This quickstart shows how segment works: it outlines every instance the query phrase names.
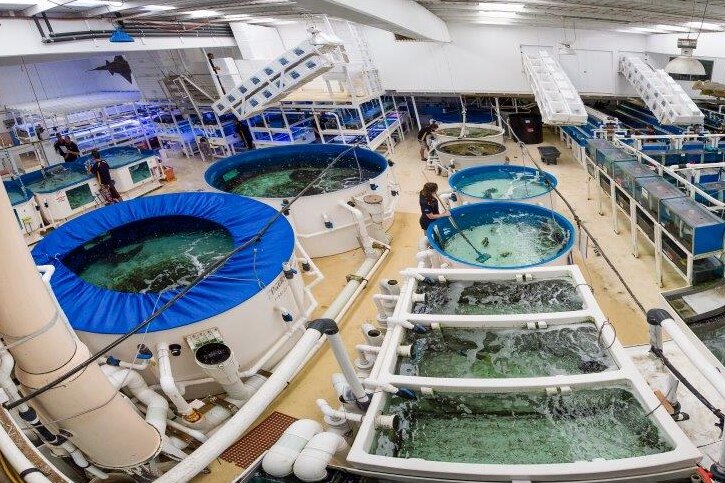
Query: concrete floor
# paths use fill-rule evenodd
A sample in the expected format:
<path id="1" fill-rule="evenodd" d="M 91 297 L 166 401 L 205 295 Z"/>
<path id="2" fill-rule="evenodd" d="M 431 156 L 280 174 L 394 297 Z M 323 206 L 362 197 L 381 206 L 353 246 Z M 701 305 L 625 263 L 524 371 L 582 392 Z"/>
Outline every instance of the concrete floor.
<path id="1" fill-rule="evenodd" d="M 566 147 L 553 132 L 546 132 L 545 144 L 557 146 L 562 154 L 557 165 L 544 167 L 558 178 L 558 189 L 570 204 L 581 222 L 590 231 L 645 309 L 661 307 L 660 289 L 655 279 L 653 248 L 645 239 L 639 239 L 640 258 L 633 257 L 630 252 L 630 236 L 625 223 L 621 223 L 620 235 L 613 233 L 611 207 L 606 197 L 604 216 L 598 214 L 595 199 L 595 185 L 591 182 L 591 196 L 587 189 L 588 175 Z M 352 354 L 355 345 L 363 342 L 360 325 L 375 320 L 376 312 L 370 296 L 378 292 L 377 285 L 382 278 L 398 278 L 400 270 L 414 265 L 419 238 L 422 234 L 419 225 L 418 191 L 425 181 L 436 181 L 443 192 L 448 189 L 447 179 L 426 170 L 419 158 L 417 143 L 410 134 L 407 140 L 397 146 L 393 156 L 395 173 L 401 188 L 401 195 L 395 220 L 390 232 L 393 238 L 391 254 L 340 324 L 342 337 Z M 574 258 L 590 284 L 601 307 L 614 326 L 622 343 L 628 347 L 647 343 L 648 335 L 644 315 L 603 257 L 597 254 L 590 243 L 585 258 L 575 246 Z M 328 347 L 324 346 L 267 412 L 278 411 L 299 418 L 322 419 L 314 401 L 320 397 L 334 402 L 335 395 L 330 382 L 331 374 L 340 371 Z M 355 271 L 364 257 L 361 249 L 346 253 L 314 260 L 327 278 L 313 291 L 320 304 L 317 314 L 322 313 L 344 285 L 346 275 Z M 195 158 L 173 158 L 167 163 L 174 167 L 178 180 L 166 183 L 150 195 L 183 191 L 209 191 L 202 175 L 210 164 Z M 195 481 L 228 482 L 241 472 L 239 468 L 218 458 L 210 467 L 211 474 L 198 476 Z M 684 281 L 667 263 L 663 263 L 665 290 L 686 285 Z M 509 142 L 509 154 L 512 164 L 531 165 L 516 145 Z M 560 199 L 555 199 L 554 208 L 573 221 L 575 217 Z M 640 367 L 654 369 L 646 354 L 640 354 Z M 528 146 L 529 151 L 538 162 L 538 152 L 534 146 Z M 698 440 L 712 439 L 708 433 Z M 660 380 L 654 377 L 653 384 L 659 384 Z"/>

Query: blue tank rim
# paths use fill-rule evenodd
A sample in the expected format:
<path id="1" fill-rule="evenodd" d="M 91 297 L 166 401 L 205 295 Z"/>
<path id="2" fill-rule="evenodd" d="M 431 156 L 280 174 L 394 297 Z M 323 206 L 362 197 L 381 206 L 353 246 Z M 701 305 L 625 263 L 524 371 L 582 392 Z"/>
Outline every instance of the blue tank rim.
<path id="1" fill-rule="evenodd" d="M 181 192 L 160 195 L 141 197 L 97 209 L 64 223 L 33 247 L 31 253 L 37 264 L 56 266 L 51 284 L 57 299 L 74 329 L 90 333 L 107 334 L 122 334 L 128 331 L 177 294 L 179 290 L 169 290 L 161 293 L 119 292 L 94 285 L 84 280 L 63 263 L 64 255 L 112 229 L 135 221 L 164 216 L 184 215 L 201 218 L 221 225 L 231 234 L 235 248 L 255 235 L 276 213 L 275 209 L 256 199 L 223 193 Z M 217 272 L 215 277 L 208 277 L 193 288 L 172 307 L 157 318 L 149 328 L 149 332 L 164 331 L 200 322 L 233 309 L 267 288 L 282 272 L 282 264 L 290 259 L 294 252 L 295 238 L 292 227 L 285 216 L 276 219 L 263 238 L 251 249 L 235 254 Z"/>
<path id="2" fill-rule="evenodd" d="M 448 178 L 449 186 L 455 191 L 470 197 L 485 200 L 488 204 L 491 200 L 467 193 L 462 187 L 457 184 L 462 183 L 467 176 L 474 176 L 479 173 L 498 170 L 514 172 L 541 173 L 549 182 L 549 189 L 543 194 L 529 196 L 518 198 L 500 198 L 495 200 L 505 201 L 506 200 L 510 201 L 523 200 L 541 196 L 554 190 L 558 184 L 557 178 L 552 174 L 546 171 L 535 168 L 524 166 L 517 166 L 503 164 L 489 165 L 472 166 L 458 171 Z"/>
<path id="3" fill-rule="evenodd" d="M 378 176 L 384 173 L 389 168 L 388 161 L 381 154 L 364 147 L 339 144 L 297 144 L 299 145 L 278 146 L 259 148 L 227 157 L 217 161 L 205 170 L 204 177 L 207 184 L 212 188 L 223 191 L 218 182 L 222 175 L 233 168 L 248 165 L 263 163 L 269 165 L 269 156 L 273 156 L 279 159 L 281 164 L 284 160 L 284 156 L 303 154 L 340 154 L 347 150 L 354 151 L 361 163 L 365 164 L 367 168 L 378 171 Z"/>
<path id="4" fill-rule="evenodd" d="M 433 221 L 426 231 L 426 236 L 431 247 L 446 258 L 450 259 L 471 267 L 486 269 L 495 269 L 512 270 L 544 265 L 556 259 L 573 248 L 576 236 L 576 231 L 574 226 L 566 217 L 551 209 L 535 205 L 513 201 L 488 201 L 468 204 L 451 209 L 453 216 L 481 210 L 515 210 L 553 217 L 555 221 L 569 232 L 569 239 L 566 245 L 555 255 L 533 264 L 510 266 L 491 266 L 473 263 L 464 260 L 449 254 L 437 243 L 433 234 L 434 227 L 439 226 L 445 223 L 450 224 L 447 218 L 443 218 Z M 461 226 L 459 219 L 455 221 Z"/>
<path id="5" fill-rule="evenodd" d="M 24 193 L 18 180 L 12 179 L 10 180 L 3 180 L 4 187 L 6 191 L 9 199 L 10 197 L 10 190 L 18 192 L 22 195 L 22 199 L 14 202 L 10 198 L 11 206 L 17 206 L 21 204 L 25 203 L 33 199 L 33 192 L 26 188 Z"/>

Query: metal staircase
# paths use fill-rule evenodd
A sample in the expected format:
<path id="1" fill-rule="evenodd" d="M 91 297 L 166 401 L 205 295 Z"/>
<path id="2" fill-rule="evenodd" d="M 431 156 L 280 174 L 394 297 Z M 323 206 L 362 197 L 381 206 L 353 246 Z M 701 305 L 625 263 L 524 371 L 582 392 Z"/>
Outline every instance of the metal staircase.
<path id="1" fill-rule="evenodd" d="M 231 111 L 238 119 L 244 119 L 262 111 L 310 81 L 331 70 L 334 66 L 348 61 L 341 39 L 312 28 L 310 32 L 312 36 L 279 56 L 211 105 L 218 116 Z"/>
<path id="2" fill-rule="evenodd" d="M 635 56 L 625 55 L 620 58 L 619 71 L 626 78 L 660 123 L 664 125 L 681 125 L 704 124 L 704 115 L 697 106 L 677 82 L 662 69 L 654 69 L 646 63 L 644 59 Z"/>
<path id="3" fill-rule="evenodd" d="M 523 61 L 526 74 L 532 89 L 544 123 L 555 125 L 582 125 L 586 123 L 588 116 L 583 103 L 577 91 L 559 63 L 546 51 L 542 50 L 535 54 L 529 54 L 522 52 Z"/>

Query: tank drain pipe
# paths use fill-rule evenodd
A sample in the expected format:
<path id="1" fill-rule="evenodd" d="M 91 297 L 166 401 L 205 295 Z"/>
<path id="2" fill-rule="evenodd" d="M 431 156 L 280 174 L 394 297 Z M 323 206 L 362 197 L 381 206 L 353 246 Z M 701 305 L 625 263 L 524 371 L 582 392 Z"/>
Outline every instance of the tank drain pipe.
<path id="1" fill-rule="evenodd" d="M 435 254 L 434 250 L 430 248 L 416 253 L 416 260 L 418 268 L 434 268 L 433 258 Z"/>
<path id="2" fill-rule="evenodd" d="M 372 298 L 378 312 L 378 322 L 384 323 L 385 319 L 393 314 L 395 304 L 399 299 L 399 295 L 393 295 L 375 294 Z M 392 307 L 384 302 L 393 302 Z"/>
<path id="3" fill-rule="evenodd" d="M 157 345 L 157 361 L 159 369 L 159 379 L 161 388 L 163 392 L 175 406 L 178 412 L 184 420 L 190 423 L 197 423 L 203 416 L 196 410 L 185 400 L 176 384 L 173 374 L 170 357 L 171 352 L 167 343 L 163 342 Z"/>
<path id="4" fill-rule="evenodd" d="M 300 258 L 304 267 L 305 260 L 309 265 L 311 270 L 305 271 L 309 274 L 314 276 L 314 278 L 310 283 L 306 285 L 306 289 L 311 289 L 313 288 L 324 280 L 324 274 L 320 271 L 318 267 L 298 240 L 297 242 L 296 240 L 295 245 L 301 256 Z M 310 293 L 309 297 L 314 300 Z"/>
<path id="5" fill-rule="evenodd" d="M 366 409 L 370 401 L 370 397 L 358 379 L 355 368 L 348 355 L 341 337 L 339 333 L 339 328 L 333 319 L 322 319 L 327 325 L 326 329 L 324 333 L 327 337 L 334 355 L 350 388 L 351 393 L 355 404 L 362 410 Z"/>
<path id="6" fill-rule="evenodd" d="M 372 378 L 367 378 L 362 382 L 366 387 L 370 388 L 374 391 L 381 391 L 385 392 L 407 399 L 413 400 L 417 399 L 415 392 L 407 388 L 400 388 L 393 385 L 389 383 L 381 383 Z"/>
<path id="7" fill-rule="evenodd" d="M 365 414 L 342 411 L 333 409 L 324 399 L 318 399 L 316 402 L 319 409 L 326 416 L 326 421 L 335 426 L 346 421 L 360 424 Z M 398 417 L 395 415 L 376 415 L 374 421 L 375 427 L 377 428 L 396 429 L 398 424 Z"/>
<path id="8" fill-rule="evenodd" d="M 274 371 L 267 381 L 252 398 L 250 398 L 228 422 L 217 430 L 208 440 L 169 471 L 156 480 L 156 483 L 177 483 L 189 481 L 213 461 L 242 435 L 263 414 L 278 395 L 287 387 L 299 368 L 316 348 L 324 333 L 328 324 L 324 321 L 316 320 L 309 324 L 307 329 L 301 338 L 283 360 L 276 367 Z"/>
<path id="9" fill-rule="evenodd" d="M 203 345 L 196 350 L 194 354 L 196 364 L 210 377 L 220 384 L 226 393 L 232 398 L 236 400 L 245 402 L 253 395 L 254 389 L 245 385 L 241 379 L 239 372 L 239 364 L 232 350 L 226 344 L 219 342 L 212 342 Z"/>
<path id="10" fill-rule="evenodd" d="M 108 365 L 102 365 L 101 369 L 116 390 L 120 390 L 126 388 L 142 403 L 147 407 L 145 421 L 157 430 L 163 441 L 165 438 L 168 405 L 168 401 L 157 393 L 149 388 L 142 376 L 137 372 L 130 369 L 123 369 Z"/>
<path id="11" fill-rule="evenodd" d="M 339 434 L 332 432 L 323 432 L 315 435 L 309 440 L 294 462 L 293 470 L 296 477 L 305 482 L 313 482 L 322 481 L 326 479 L 328 475 L 327 467 L 334 455 L 349 448 L 347 441 Z"/>
<path id="12" fill-rule="evenodd" d="M 380 329 L 377 328 L 369 323 L 365 323 L 361 328 L 364 335 L 369 345 L 374 346 L 382 346 L 383 341 L 384 337 Z"/>
<path id="13" fill-rule="evenodd" d="M 4 427 L 0 427 L 0 451 L 10 465 L 18 474 L 22 475 L 23 480 L 27 483 L 52 483 L 25 455 L 8 434 Z"/>
<path id="14" fill-rule="evenodd" d="M 359 209 L 355 208 L 352 201 L 347 202 L 340 200 L 338 204 L 350 212 L 355 219 L 362 246 L 367 256 L 374 256 L 375 252 L 373 245 L 374 239 L 369 235 L 363 214 Z"/>

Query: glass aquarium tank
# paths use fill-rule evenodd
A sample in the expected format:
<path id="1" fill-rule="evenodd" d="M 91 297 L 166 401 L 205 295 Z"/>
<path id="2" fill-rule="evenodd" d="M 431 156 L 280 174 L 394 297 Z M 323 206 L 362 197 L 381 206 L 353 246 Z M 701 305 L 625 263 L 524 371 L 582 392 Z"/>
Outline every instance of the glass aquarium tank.
<path id="1" fill-rule="evenodd" d="M 681 243 L 685 249 L 694 255 L 699 255 L 723 249 L 723 238 L 725 234 L 725 222 L 690 198 L 682 197 L 662 200 L 660 204 L 659 219 L 665 230 Z"/>
<path id="2" fill-rule="evenodd" d="M 644 178 L 636 178 L 634 181 L 634 197 L 641 206 L 657 219 L 658 219 L 661 201 L 674 198 L 682 198 L 686 195 L 670 183 L 659 177 L 652 178 L 648 177 Z"/>
<path id="3" fill-rule="evenodd" d="M 598 165 L 600 165 L 603 163 L 601 151 L 606 150 L 612 149 L 616 149 L 616 146 L 611 142 L 604 139 L 596 138 L 587 140 L 586 152 L 588 156 L 592 161 Z"/>
<path id="4" fill-rule="evenodd" d="M 615 148 L 611 149 L 602 149 L 597 151 L 597 164 L 601 166 L 609 176 L 612 176 L 614 167 L 617 163 L 637 161 L 637 158 L 620 148 Z"/>
<path id="5" fill-rule="evenodd" d="M 377 455 L 401 458 L 419 458 L 429 461 L 510 465 L 571 463 L 582 461 L 623 459 L 667 452 L 673 449 L 647 415 L 638 400 L 629 390 L 617 387 L 603 387 L 596 389 L 581 389 L 565 394 L 547 395 L 542 392 L 481 393 L 453 393 L 439 392 L 410 401 L 390 395 L 385 414 L 398 415 L 400 422 L 397 430 L 378 429 L 370 452 Z"/>
<path id="6" fill-rule="evenodd" d="M 620 186 L 625 192 L 632 196 L 635 194 L 635 180 L 641 178 L 658 177 L 657 173 L 640 162 L 638 161 L 631 161 L 629 162 L 621 162 L 613 164 L 613 178 L 616 184 Z"/>
<path id="7" fill-rule="evenodd" d="M 494 378 L 541 377 L 601 372 L 617 366 L 603 346 L 599 331 L 593 322 L 576 324 L 558 325 L 542 329 L 532 330 L 517 328 L 470 328 L 448 327 L 430 330 L 422 335 L 407 330 L 405 344 L 412 344 L 411 356 L 398 358 L 397 373 L 402 375 L 443 378 Z"/>
<path id="8" fill-rule="evenodd" d="M 545 313 L 575 311 L 584 309 L 584 302 L 573 280 L 567 276 L 521 282 L 501 280 L 481 281 L 452 281 L 440 282 L 431 280 L 417 284 L 416 293 L 425 295 L 424 300 L 413 303 L 412 312 L 417 314 L 498 315 L 530 313 Z"/>

